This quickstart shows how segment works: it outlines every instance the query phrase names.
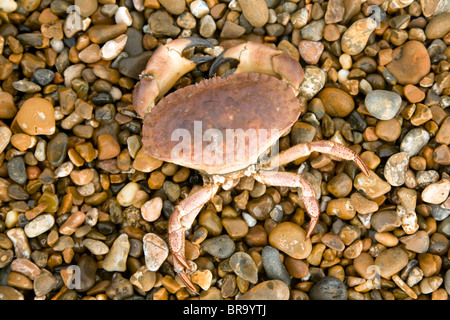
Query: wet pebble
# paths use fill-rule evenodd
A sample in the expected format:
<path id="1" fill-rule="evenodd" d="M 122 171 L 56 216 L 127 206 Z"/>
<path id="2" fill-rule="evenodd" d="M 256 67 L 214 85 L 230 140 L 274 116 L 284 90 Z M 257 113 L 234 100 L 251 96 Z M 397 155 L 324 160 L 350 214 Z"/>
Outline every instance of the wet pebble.
<path id="1" fill-rule="evenodd" d="M 250 255 L 244 252 L 236 252 L 230 257 L 229 262 L 230 266 L 236 275 L 245 280 L 251 283 L 256 284 L 258 280 L 258 269 L 254 261 Z"/>
<path id="2" fill-rule="evenodd" d="M 368 111 L 375 117 L 380 120 L 389 120 L 393 118 L 398 112 L 401 106 L 402 99 L 397 93 L 389 91 L 383 90 L 373 90 L 367 94 L 364 102 Z"/>
<path id="3" fill-rule="evenodd" d="M 276 279 L 280 280 L 284 282 L 289 286 L 291 282 L 291 277 L 283 263 L 280 258 L 280 254 L 278 250 L 270 246 L 265 246 L 261 253 L 262 258 L 262 262 L 265 272 L 269 279 Z"/>
<path id="4" fill-rule="evenodd" d="M 335 277 L 331 276 L 327 276 L 323 278 L 310 289 L 309 296 L 312 300 L 347 300 L 348 296 L 347 287 L 342 281 Z"/>

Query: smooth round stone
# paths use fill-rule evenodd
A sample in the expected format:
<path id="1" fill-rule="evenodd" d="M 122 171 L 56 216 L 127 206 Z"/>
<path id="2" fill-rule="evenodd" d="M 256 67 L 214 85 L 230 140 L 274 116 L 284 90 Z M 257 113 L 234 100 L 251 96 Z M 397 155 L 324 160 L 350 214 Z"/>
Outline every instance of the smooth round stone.
<path id="1" fill-rule="evenodd" d="M 128 236 L 125 234 L 121 234 L 114 242 L 109 251 L 106 255 L 102 265 L 104 270 L 112 272 L 112 271 L 123 272 L 127 270 L 126 264 L 128 255 L 130 248 L 130 244 L 128 240 Z"/>
<path id="2" fill-rule="evenodd" d="M 442 206 L 438 205 L 431 205 L 431 215 L 435 220 L 440 221 L 444 220 L 445 219 L 449 216 L 450 216 L 450 209 L 443 208 Z"/>
<path id="3" fill-rule="evenodd" d="M 427 50 L 421 42 L 413 40 L 407 42 L 403 45 L 394 49 L 392 55 L 392 61 L 385 66 L 391 74 L 397 79 L 398 83 L 402 85 L 411 84 L 416 84 L 429 73 L 431 65 L 430 58 Z"/>
<path id="4" fill-rule="evenodd" d="M 9 119 L 13 118 L 16 114 L 17 112 L 17 108 L 14 102 L 13 96 L 10 93 L 6 92 L 0 92 L 0 119 Z"/>
<path id="5" fill-rule="evenodd" d="M 2 11 L 6 13 L 10 13 L 14 12 L 17 8 L 18 6 L 16 1 L 12 0 L 5 0 L 1 2 L 0 3 L 0 11 Z M 4 299 L 7 300 L 9 299 Z M 13 300 L 12 298 L 11 300 Z"/>
<path id="6" fill-rule="evenodd" d="M 264 220 L 270 217 L 270 213 L 273 209 L 275 205 L 273 199 L 270 195 L 266 194 L 262 196 L 251 200 L 250 200 L 247 205 L 247 209 L 250 214 L 255 218 L 259 220 Z"/>
<path id="7" fill-rule="evenodd" d="M 159 10 L 152 13 L 151 14 L 148 20 L 148 24 L 153 36 L 158 37 L 177 37 L 180 32 L 182 30 L 173 23 L 173 19 L 168 12 Z"/>
<path id="8" fill-rule="evenodd" d="M 365 196 L 370 199 L 374 199 L 380 196 L 385 194 L 391 190 L 391 186 L 387 182 L 383 180 L 374 172 L 370 170 L 370 177 L 368 177 L 363 173 L 359 173 L 355 178 L 354 183 L 354 187 Z"/>
<path id="9" fill-rule="evenodd" d="M 403 249 L 396 247 L 390 248 L 382 252 L 376 257 L 375 261 L 375 265 L 380 268 L 380 274 L 382 278 L 389 279 L 393 275 L 397 273 L 403 269 L 408 263 L 408 255 Z"/>
<path id="10" fill-rule="evenodd" d="M 279 280 L 269 280 L 261 283 L 255 286 L 239 297 L 238 300 L 288 300 L 290 296 L 290 292 L 289 288 L 283 281 Z"/>
<path id="11" fill-rule="evenodd" d="M 365 105 L 370 114 L 376 118 L 380 120 L 389 120 L 393 118 L 398 112 L 401 106 L 402 98 L 396 93 L 391 91 L 381 90 L 373 90 L 366 95 L 365 101 Z"/>
<path id="12" fill-rule="evenodd" d="M 182 0 L 160 0 L 159 2 L 166 10 L 175 15 L 179 15 L 183 13 L 185 11 L 186 7 L 186 2 Z"/>
<path id="13" fill-rule="evenodd" d="M 67 155 L 68 146 L 69 142 L 69 137 L 64 132 L 60 132 L 55 136 L 48 142 L 46 151 L 47 159 L 52 166 L 58 166 L 62 164 L 64 160 Z"/>
<path id="14" fill-rule="evenodd" d="M 405 152 L 411 157 L 417 155 L 423 147 L 427 145 L 430 139 L 430 135 L 424 128 L 418 127 L 410 130 L 404 137 L 400 144 L 400 151 Z"/>
<path id="15" fill-rule="evenodd" d="M 222 224 L 225 229 L 230 237 L 233 239 L 238 239 L 242 238 L 246 236 L 249 230 L 249 227 L 246 221 L 240 218 L 223 218 L 222 220 Z"/>
<path id="16" fill-rule="evenodd" d="M 12 287 L 8 286 L 0 286 L 0 300 L 25 300 L 23 294 L 18 290 Z"/>
<path id="17" fill-rule="evenodd" d="M 238 0 L 239 4 L 242 10 L 244 16 L 250 24 L 254 27 L 261 27 L 265 25 L 268 21 L 269 17 L 269 12 L 267 4 L 264 0 Z"/>
<path id="18" fill-rule="evenodd" d="M 126 45 L 127 41 L 127 34 L 123 34 L 118 37 L 114 39 L 107 41 L 103 46 L 101 50 L 101 58 L 104 60 L 109 61 L 115 59 L 124 49 Z M 120 7 L 123 8 L 125 7 Z"/>
<path id="19" fill-rule="evenodd" d="M 25 166 L 25 162 L 23 157 L 16 157 L 7 162 L 8 175 L 13 181 L 21 185 L 24 185 L 27 181 L 27 175 Z"/>
<path id="20" fill-rule="evenodd" d="M 83 244 L 92 254 L 97 255 L 103 255 L 108 253 L 109 251 L 109 249 L 107 245 L 101 241 L 93 239 L 87 238 L 83 240 Z"/>
<path id="21" fill-rule="evenodd" d="M 263 267 L 266 274 L 269 279 L 277 279 L 282 281 L 289 286 L 291 282 L 291 277 L 283 263 L 280 258 L 280 254 L 278 250 L 270 246 L 265 246 L 261 253 Z"/>
<path id="22" fill-rule="evenodd" d="M 297 259 L 304 259 L 311 253 L 312 247 L 311 240 L 306 238 L 306 231 L 302 228 L 296 224 L 291 222 L 282 222 L 273 228 L 269 235 L 269 242 L 271 246 L 287 254 L 291 257 Z"/>
<path id="23" fill-rule="evenodd" d="M 441 181 L 427 185 L 421 194 L 422 200 L 427 203 L 435 204 L 439 204 L 445 201 L 448 197 L 450 190 L 450 181 L 447 179 L 442 179 Z"/>
<path id="24" fill-rule="evenodd" d="M 321 20 L 314 20 L 309 23 L 302 28 L 301 29 L 301 35 L 304 40 L 315 41 L 321 41 L 324 32 L 325 24 L 324 19 L 319 19 Z"/>
<path id="25" fill-rule="evenodd" d="M 85 18 L 90 16 L 97 10 L 98 6 L 98 1 L 96 0 L 75 0 L 74 3 L 74 4 L 80 8 L 80 13 L 82 17 L 86 17 Z"/>
<path id="26" fill-rule="evenodd" d="M 120 146 L 116 139 L 110 134 L 102 134 L 98 136 L 98 148 L 99 152 L 98 157 L 99 160 L 105 160 L 114 158 L 118 156 L 121 150 L 120 151 Z"/>
<path id="27" fill-rule="evenodd" d="M 293 277 L 297 279 L 301 279 L 307 277 L 309 273 L 309 269 L 308 265 L 304 260 L 291 258 L 292 257 L 286 257 L 284 261 L 284 263 L 289 274 Z"/>
<path id="28" fill-rule="evenodd" d="M 393 186 L 402 186 L 405 182 L 406 176 L 406 172 L 408 168 L 409 164 L 409 157 L 408 153 L 404 152 L 399 152 L 389 157 L 384 168 L 384 176 L 388 183 Z"/>
<path id="29" fill-rule="evenodd" d="M 79 292 L 86 292 L 94 286 L 96 281 L 97 263 L 95 259 L 89 255 L 83 254 L 77 264 L 79 268 L 80 272 L 80 277 L 78 285 L 74 289 Z"/>
<path id="30" fill-rule="evenodd" d="M 168 246 L 165 241 L 155 234 L 151 233 L 147 233 L 143 238 L 143 248 L 145 259 L 145 264 L 149 271 L 157 271 L 164 262 L 169 254 L 169 250 Z"/>
<path id="31" fill-rule="evenodd" d="M 375 20 L 371 18 L 366 18 L 358 20 L 351 25 L 344 33 L 341 40 L 341 45 L 342 51 L 350 55 L 356 55 L 362 52 L 366 46 L 370 36 L 377 26 L 377 24 Z"/>
<path id="32" fill-rule="evenodd" d="M 436 39 L 443 38 L 446 34 L 450 32 L 450 12 L 445 12 L 435 16 L 429 20 L 426 26 L 425 30 L 425 34 L 428 40 L 429 39 Z"/>
<path id="33" fill-rule="evenodd" d="M 51 273 L 47 271 L 48 272 L 41 272 L 41 274 L 35 279 L 33 284 L 34 292 L 36 296 L 44 296 L 49 293 L 57 286 L 59 282 Z"/>
<path id="34" fill-rule="evenodd" d="M 149 222 L 152 222 L 157 220 L 160 216 L 162 211 L 163 205 L 163 199 L 160 197 L 156 197 L 152 199 L 143 204 L 141 208 L 141 214 L 144 219 Z"/>
<path id="35" fill-rule="evenodd" d="M 108 41 L 118 37 L 119 35 L 124 34 L 127 30 L 127 25 L 124 23 L 120 23 L 118 24 L 107 25 L 105 24 L 97 24 L 91 27 L 88 32 L 89 37 L 92 42 L 98 44 L 102 44 Z"/>
<path id="36" fill-rule="evenodd" d="M 33 238 L 38 236 L 46 232 L 52 228 L 55 223 L 55 218 L 50 214 L 42 214 L 37 217 L 28 223 L 24 228 L 25 234 L 26 234 L 28 238 Z"/>
<path id="37" fill-rule="evenodd" d="M 342 198 L 347 196 L 351 191 L 353 186 L 351 178 L 346 174 L 344 173 L 339 173 L 328 182 L 327 186 L 327 190 L 337 198 Z"/>
<path id="38" fill-rule="evenodd" d="M 212 238 L 206 240 L 201 243 L 201 248 L 205 251 L 213 256 L 221 259 L 225 259 L 230 257 L 234 253 L 235 249 L 235 244 L 233 240 L 227 235 L 223 235 Z"/>
<path id="39" fill-rule="evenodd" d="M 316 96 L 316 95 L 324 86 L 326 82 L 326 72 L 320 68 L 313 66 L 307 66 L 304 70 L 304 79 L 301 84 L 299 88 L 299 94 L 309 100 Z"/>
<path id="40" fill-rule="evenodd" d="M 327 276 L 322 278 L 319 282 L 312 287 L 309 292 L 309 296 L 311 300 L 347 300 L 348 296 L 347 287 L 342 281 L 335 277 L 331 276 Z"/>
<path id="41" fill-rule="evenodd" d="M 234 270 L 235 274 L 244 280 L 254 284 L 256 284 L 258 280 L 258 269 L 255 262 L 252 257 L 248 254 L 244 252 L 236 252 L 230 257 L 229 261 L 230 267 Z"/>
<path id="42" fill-rule="evenodd" d="M 116 198 L 120 205 L 124 207 L 128 207 L 132 205 L 134 199 L 137 192 L 140 188 L 139 184 L 135 182 L 130 182 L 122 188 L 118 193 Z"/>
<path id="43" fill-rule="evenodd" d="M 45 86 L 51 83 L 53 80 L 55 76 L 55 74 L 52 70 L 48 69 L 37 69 L 33 74 L 32 80 L 36 82 L 41 86 Z"/>
<path id="44" fill-rule="evenodd" d="M 354 259 L 354 266 L 356 271 L 362 278 L 367 279 L 372 278 L 374 275 L 374 271 L 376 270 L 374 266 L 374 260 L 373 258 L 370 254 L 366 252 L 362 252 L 359 256 Z"/>
<path id="45" fill-rule="evenodd" d="M 395 211 L 389 210 L 379 211 L 374 213 L 371 218 L 370 223 L 372 228 L 378 232 L 387 232 L 392 231 L 397 228 L 401 226 L 401 219 Z"/>
<path id="46" fill-rule="evenodd" d="M 14 122 L 26 133 L 30 135 L 52 135 L 55 131 L 55 114 L 53 106 L 49 101 L 43 98 L 30 98 L 25 101 L 19 110 L 15 117 Z"/>
<path id="47" fill-rule="evenodd" d="M 405 249 L 418 253 L 423 253 L 427 252 L 430 245 L 430 239 L 426 231 L 420 230 L 417 231 L 417 232 L 411 235 L 404 236 L 399 238 L 400 242 L 405 246 Z"/>
<path id="48" fill-rule="evenodd" d="M 325 88 L 319 92 L 317 96 L 320 100 L 321 99 L 325 107 L 325 110 L 328 115 L 332 117 L 340 117 L 342 118 L 347 116 L 354 110 L 355 106 L 353 99 L 349 94 L 342 90 L 337 88 Z"/>

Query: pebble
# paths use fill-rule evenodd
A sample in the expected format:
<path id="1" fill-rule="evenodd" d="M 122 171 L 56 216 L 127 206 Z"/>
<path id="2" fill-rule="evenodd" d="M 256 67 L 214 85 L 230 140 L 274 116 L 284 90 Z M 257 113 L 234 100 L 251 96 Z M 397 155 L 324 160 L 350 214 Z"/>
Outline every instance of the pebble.
<path id="1" fill-rule="evenodd" d="M 450 181 L 447 179 L 442 179 L 442 180 L 438 182 L 432 183 L 425 187 L 421 194 L 422 200 L 427 203 L 435 204 L 439 204 L 443 202 L 447 199 L 450 192 Z"/>
<path id="2" fill-rule="evenodd" d="M 262 262 L 263 267 L 268 279 L 277 279 L 285 282 L 288 287 L 291 283 L 291 277 L 283 263 L 280 258 L 280 254 L 278 250 L 270 246 L 265 246 L 261 252 Z"/>
<path id="3" fill-rule="evenodd" d="M 347 116 L 354 110 L 355 106 L 354 102 L 352 98 L 349 94 L 342 90 L 337 88 L 324 88 L 318 93 L 317 97 L 322 100 L 327 114 L 332 117 L 338 117 L 343 118 Z"/>
<path id="4" fill-rule="evenodd" d="M 338 278 L 331 276 L 327 276 L 322 278 L 319 282 L 313 285 L 309 292 L 309 296 L 311 300 L 347 300 L 348 296 L 347 286 L 340 280 Z"/>
<path id="5" fill-rule="evenodd" d="M 109 251 L 109 247 L 104 243 L 98 240 L 92 239 L 84 239 L 83 242 L 83 244 L 92 254 L 97 255 L 104 255 L 108 253 Z"/>
<path id="6" fill-rule="evenodd" d="M 382 252 L 376 257 L 375 261 L 375 265 L 380 268 L 380 274 L 382 278 L 389 279 L 393 275 L 397 273 L 401 270 L 407 265 L 408 261 L 408 254 L 402 249 L 398 247 L 389 248 Z"/>
<path id="7" fill-rule="evenodd" d="M 304 40 L 299 43 L 299 51 L 302 58 L 306 63 L 312 65 L 317 64 L 321 56 L 324 49 L 324 46 L 322 42 Z"/>
<path id="8" fill-rule="evenodd" d="M 249 23 L 254 27 L 261 27 L 265 25 L 268 21 L 269 17 L 269 10 L 267 5 L 265 1 L 261 0 L 239 0 L 238 2 L 244 16 Z"/>
<path id="9" fill-rule="evenodd" d="M 380 178 L 375 172 L 371 171 L 370 173 L 370 177 L 367 177 L 364 173 L 360 173 L 356 175 L 354 182 L 354 187 L 361 193 L 371 200 L 383 195 L 389 192 L 391 188 L 390 184 Z"/>
<path id="10" fill-rule="evenodd" d="M 18 184 L 23 185 L 27 182 L 27 176 L 24 158 L 22 157 L 16 157 L 12 159 L 7 163 L 8 177 Z"/>
<path id="11" fill-rule="evenodd" d="M 43 272 L 34 279 L 33 286 L 34 292 L 37 297 L 45 296 L 46 295 L 52 291 L 58 284 L 59 283 L 57 279 L 48 271 L 44 272 Z"/>
<path id="12" fill-rule="evenodd" d="M 33 238 L 38 236 L 46 232 L 52 228 L 55 223 L 55 218 L 50 214 L 42 214 L 28 223 L 24 228 L 24 231 L 28 238 Z"/>
<path id="13" fill-rule="evenodd" d="M 124 49 L 127 43 L 128 38 L 126 34 L 122 34 L 116 38 L 108 41 L 105 43 L 101 49 L 101 59 L 108 61 L 117 58 L 117 57 Z"/>
<path id="14" fill-rule="evenodd" d="M 14 118 L 17 112 L 17 108 L 14 101 L 13 97 L 10 93 L 6 92 L 0 92 L 0 119 L 9 119 Z"/>
<path id="15" fill-rule="evenodd" d="M 221 259 L 225 259 L 231 257 L 235 250 L 235 244 L 233 240 L 227 235 L 220 235 L 222 236 L 217 236 L 206 240 L 201 243 L 201 248 L 213 256 Z"/>
<path id="16" fill-rule="evenodd" d="M 159 3 L 171 13 L 175 15 L 179 15 L 182 14 L 185 10 L 186 6 L 186 2 L 181 0 L 160 0 Z"/>
<path id="17" fill-rule="evenodd" d="M 141 212 L 142 216 L 146 221 L 151 222 L 156 221 L 160 216 L 162 211 L 163 205 L 163 199 L 160 197 L 156 197 L 144 203 L 141 208 Z"/>
<path id="18" fill-rule="evenodd" d="M 367 43 L 372 32 L 376 29 L 377 25 L 376 21 L 371 18 L 367 18 L 363 19 L 360 19 L 353 23 L 344 33 L 341 40 L 341 45 L 342 51 L 350 55 L 357 55 L 363 51 Z"/>
<path id="19" fill-rule="evenodd" d="M 392 186 L 400 186 L 404 184 L 406 179 L 406 171 L 409 165 L 409 154 L 405 152 L 398 152 L 389 157 L 384 168 L 384 176 L 387 182 Z"/>
<path id="20" fill-rule="evenodd" d="M 132 205 L 136 194 L 140 188 L 138 183 L 134 182 L 130 182 L 122 188 L 117 195 L 116 199 L 117 199 L 118 203 L 123 207 L 128 207 Z"/>
<path id="21" fill-rule="evenodd" d="M 112 272 L 115 271 L 119 272 L 123 272 L 127 270 L 126 264 L 128 255 L 130 248 L 130 243 L 127 234 L 121 234 L 114 242 L 105 257 L 102 265 L 104 270 Z"/>
<path id="22" fill-rule="evenodd" d="M 428 40 L 429 39 L 434 39 L 443 38 L 449 31 L 450 33 L 450 27 L 448 22 L 450 17 L 450 13 L 449 12 L 445 12 L 436 16 L 428 22 L 425 28 L 425 34 Z"/>
<path id="23" fill-rule="evenodd" d="M 283 281 L 279 280 L 270 280 L 259 283 L 255 286 L 239 297 L 238 300 L 256 300 L 254 301 L 263 300 L 288 300 L 290 296 L 289 288 Z"/>
<path id="24" fill-rule="evenodd" d="M 52 105 L 48 100 L 41 98 L 31 98 L 26 100 L 17 113 L 15 117 L 13 122 L 17 124 L 20 128 L 24 132 L 30 135 L 52 135 L 55 131 L 55 120 L 54 109 Z"/>
<path id="25" fill-rule="evenodd" d="M 312 247 L 311 243 L 311 239 L 305 239 L 306 235 L 306 231 L 302 228 L 296 224 L 291 222 L 282 222 L 274 227 L 269 234 L 269 242 L 271 246 L 285 253 L 291 257 L 297 259 L 304 259 L 311 253 Z"/>
<path id="26" fill-rule="evenodd" d="M 308 100 L 311 100 L 324 86 L 326 82 L 326 73 L 321 69 L 317 67 L 313 66 L 306 66 L 304 70 L 304 79 L 301 84 L 299 88 L 300 95 L 304 97 Z"/>
<path id="27" fill-rule="evenodd" d="M 153 233 L 147 233 L 143 238 L 143 250 L 145 258 L 145 264 L 149 271 L 157 271 L 164 262 L 169 254 L 169 250 L 168 246 L 164 240 L 157 235 Z"/>
<path id="28" fill-rule="evenodd" d="M 391 62 L 386 65 L 387 70 L 395 77 L 399 84 L 405 85 L 408 84 L 417 84 L 425 76 L 430 72 L 430 58 L 427 50 L 421 42 L 413 40 L 414 41 L 408 41 L 404 44 L 394 49 L 392 54 L 393 58 Z"/>
<path id="29" fill-rule="evenodd" d="M 258 269 L 252 257 L 248 254 L 244 252 L 236 252 L 230 257 L 229 262 L 230 266 L 235 274 L 240 277 L 240 278 L 253 284 L 256 284 L 258 280 Z"/>
<path id="30" fill-rule="evenodd" d="M 411 157 L 415 156 L 421 151 L 423 147 L 427 145 L 431 137 L 429 133 L 424 129 L 419 127 L 412 129 L 405 135 L 400 144 L 400 151 L 405 152 Z"/>
<path id="31" fill-rule="evenodd" d="M 401 106 L 402 100 L 400 96 L 396 93 L 391 91 L 381 90 L 373 90 L 366 95 L 364 102 L 367 109 L 371 115 L 380 120 L 389 120 L 395 117 L 399 110 Z"/>
<path id="32" fill-rule="evenodd" d="M 400 242 L 405 245 L 405 249 L 418 253 L 424 253 L 428 251 L 430 244 L 430 239 L 428 235 L 425 231 L 421 230 L 418 230 L 417 232 L 411 235 L 404 236 L 399 238 Z"/>

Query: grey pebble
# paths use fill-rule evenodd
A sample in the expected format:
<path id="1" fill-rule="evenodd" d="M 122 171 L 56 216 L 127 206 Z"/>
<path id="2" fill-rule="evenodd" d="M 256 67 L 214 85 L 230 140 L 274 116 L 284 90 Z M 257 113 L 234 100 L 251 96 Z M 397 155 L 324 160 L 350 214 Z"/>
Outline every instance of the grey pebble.
<path id="1" fill-rule="evenodd" d="M 262 261 L 263 267 L 268 278 L 272 280 L 281 280 L 289 286 L 291 282 L 291 277 L 288 272 L 286 268 L 280 258 L 280 254 L 278 250 L 270 246 L 265 246 L 261 253 L 262 257 Z"/>
<path id="2" fill-rule="evenodd" d="M 347 288 L 345 284 L 340 280 L 332 276 L 327 276 L 322 279 L 316 284 L 312 287 L 309 293 L 310 300 L 347 300 L 348 296 Z"/>
<path id="3" fill-rule="evenodd" d="M 428 143 L 430 139 L 430 135 L 424 128 L 419 127 L 411 130 L 406 134 L 400 144 L 400 151 L 408 153 L 409 156 L 412 157 L 418 154 L 423 147 Z"/>
<path id="4" fill-rule="evenodd" d="M 229 257 L 234 253 L 235 249 L 235 244 L 233 240 L 227 235 L 222 235 L 203 241 L 201 245 L 202 249 L 213 256 L 218 258 L 225 259 Z"/>

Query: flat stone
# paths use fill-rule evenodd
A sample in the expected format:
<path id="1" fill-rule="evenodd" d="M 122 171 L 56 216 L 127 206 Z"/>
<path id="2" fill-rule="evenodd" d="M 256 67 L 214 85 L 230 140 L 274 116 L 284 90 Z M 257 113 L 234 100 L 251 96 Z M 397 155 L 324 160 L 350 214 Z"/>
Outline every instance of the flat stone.
<path id="1" fill-rule="evenodd" d="M 283 281 L 279 280 L 269 280 L 261 283 L 252 288 L 238 298 L 238 300 L 256 300 L 254 301 L 263 300 L 288 300 L 290 295 L 289 288 Z"/>
<path id="2" fill-rule="evenodd" d="M 229 263 L 235 274 L 244 280 L 254 284 L 256 284 L 258 280 L 258 269 L 252 257 L 248 254 L 244 252 L 235 252 L 230 258 Z"/>
<path id="3" fill-rule="evenodd" d="M 389 120 L 393 118 L 398 112 L 401 106 L 402 98 L 396 93 L 391 91 L 381 90 L 373 90 L 366 95 L 365 101 L 365 105 L 370 114 L 380 120 Z"/>
<path id="4" fill-rule="evenodd" d="M 379 254 L 375 260 L 375 265 L 380 268 L 380 274 L 382 278 L 389 279 L 393 275 L 397 273 L 403 269 L 407 264 L 409 260 L 408 255 L 403 249 L 396 247 L 387 249 Z"/>
<path id="5" fill-rule="evenodd" d="M 322 279 L 310 289 L 309 296 L 312 300 L 347 300 L 348 294 L 346 285 L 342 281 L 335 277 L 331 276 L 327 276 Z"/>
<path id="6" fill-rule="evenodd" d="M 102 265 L 104 270 L 112 272 L 112 271 L 123 272 L 127 270 L 126 263 L 127 259 L 130 248 L 130 245 L 127 234 L 121 234 L 114 242 L 109 251 L 106 255 Z"/>
<path id="7" fill-rule="evenodd" d="M 48 100 L 41 98 L 30 98 L 25 101 L 19 110 L 15 117 L 14 121 L 20 128 L 24 132 L 30 135 L 52 135 L 55 131 L 55 120 L 54 109 L 52 105 Z"/>
<path id="8" fill-rule="evenodd" d="M 269 242 L 271 246 L 287 254 L 291 257 L 297 259 L 303 259 L 307 257 L 310 253 L 312 249 L 311 240 L 306 238 L 306 231 L 302 228 L 296 224 L 291 222 L 283 222 L 274 227 L 269 235 Z"/>
<path id="9" fill-rule="evenodd" d="M 421 42 L 413 40 L 412 41 L 408 41 L 403 45 L 394 49 L 392 61 L 385 66 L 393 76 L 397 79 L 398 83 L 403 85 L 410 84 L 416 84 L 429 73 L 431 65 L 430 58 L 427 50 Z"/>
<path id="10" fill-rule="evenodd" d="M 166 259 L 169 253 L 169 248 L 165 241 L 155 234 L 149 233 L 144 236 L 143 241 L 143 248 L 145 259 L 145 264 L 149 271 L 157 271 Z"/>
<path id="11" fill-rule="evenodd" d="M 411 235 L 404 236 L 399 238 L 400 242 L 405 245 L 405 249 L 418 253 L 423 253 L 427 252 L 430 245 L 430 239 L 426 231 L 420 230 L 417 231 L 417 232 Z"/>

